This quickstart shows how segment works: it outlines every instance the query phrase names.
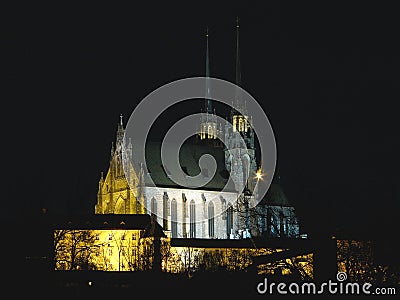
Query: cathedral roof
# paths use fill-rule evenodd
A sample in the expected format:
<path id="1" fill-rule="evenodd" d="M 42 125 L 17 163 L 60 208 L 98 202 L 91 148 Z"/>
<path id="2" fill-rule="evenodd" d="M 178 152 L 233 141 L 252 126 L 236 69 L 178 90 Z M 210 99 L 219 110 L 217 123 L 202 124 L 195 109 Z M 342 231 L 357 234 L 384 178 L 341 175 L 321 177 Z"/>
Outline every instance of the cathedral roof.
<path id="1" fill-rule="evenodd" d="M 180 150 L 180 161 L 183 171 L 190 176 L 195 176 L 200 173 L 199 162 L 200 157 L 205 154 L 209 154 L 213 156 L 217 163 L 217 169 L 214 176 L 202 189 L 219 191 L 223 189 L 227 182 L 229 174 L 225 168 L 225 160 L 223 148 L 219 147 L 214 147 L 191 143 L 184 143 Z M 149 175 L 156 186 L 162 187 L 181 188 L 180 186 L 170 179 L 166 171 L 162 165 L 160 151 L 161 147 L 161 143 L 157 142 L 148 142 L 146 146 L 146 162 Z M 205 178 L 212 175 L 210 169 L 210 174 L 206 171 L 203 175 Z M 182 178 L 183 183 L 186 178 Z"/>
<path id="2" fill-rule="evenodd" d="M 280 185 L 276 183 L 272 183 L 263 199 L 259 203 L 271 206 L 283 206 L 287 207 L 292 206 L 289 202 Z"/>
<path id="3" fill-rule="evenodd" d="M 207 153 L 212 155 L 216 161 L 217 165 L 217 170 L 212 180 L 200 189 L 219 191 L 223 189 L 227 183 L 229 176 L 229 174 L 225 167 L 225 162 L 224 149 L 220 147 L 216 147 L 192 143 L 186 143 L 182 145 L 180 152 L 180 160 L 181 166 L 188 175 L 194 176 L 200 173 L 200 169 L 198 163 L 201 156 Z M 148 142 L 146 146 L 146 161 L 149 174 L 155 185 L 159 187 L 182 188 L 168 177 L 167 173 L 162 166 L 160 152 L 161 142 Z M 272 206 L 284 206 L 288 207 L 293 205 L 288 200 L 279 183 L 272 182 L 267 193 L 261 201 L 261 203 Z"/>

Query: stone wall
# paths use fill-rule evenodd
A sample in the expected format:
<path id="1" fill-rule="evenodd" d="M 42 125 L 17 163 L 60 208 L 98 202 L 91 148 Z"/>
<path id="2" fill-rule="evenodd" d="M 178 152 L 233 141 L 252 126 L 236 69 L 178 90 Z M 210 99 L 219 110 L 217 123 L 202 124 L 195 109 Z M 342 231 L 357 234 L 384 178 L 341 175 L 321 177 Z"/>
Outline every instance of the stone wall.
<path id="1" fill-rule="evenodd" d="M 214 191 L 198 190 L 153 187 L 152 187 L 145 187 L 146 208 L 149 213 L 154 213 L 157 217 L 157 222 L 162 225 L 164 216 L 166 216 L 168 221 L 166 230 L 171 230 L 171 201 L 175 199 L 177 206 L 177 237 L 190 237 L 190 204 L 193 200 L 195 207 L 195 218 L 196 222 L 195 238 L 229 238 L 226 231 L 226 209 L 228 204 L 234 205 L 237 198 L 237 194 L 228 192 L 223 193 Z M 209 226 L 208 217 L 210 202 L 214 207 L 214 237 L 209 236 Z M 156 201 L 156 212 L 151 212 L 151 201 Z M 168 201 L 166 213 L 164 211 L 164 201 Z M 234 212 L 234 225 L 238 222 Z"/>

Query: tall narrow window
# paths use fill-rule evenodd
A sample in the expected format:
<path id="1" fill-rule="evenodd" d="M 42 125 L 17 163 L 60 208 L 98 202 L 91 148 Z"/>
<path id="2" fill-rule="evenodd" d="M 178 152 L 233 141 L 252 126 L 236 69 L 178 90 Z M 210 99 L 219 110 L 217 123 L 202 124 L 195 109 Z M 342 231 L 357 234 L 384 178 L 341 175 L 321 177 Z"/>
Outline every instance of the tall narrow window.
<path id="1" fill-rule="evenodd" d="M 191 200 L 190 205 L 190 217 L 189 215 L 190 221 L 190 238 L 195 238 L 196 234 L 196 227 L 195 208 L 195 204 L 194 200 Z"/>
<path id="2" fill-rule="evenodd" d="M 280 212 L 279 217 L 279 223 L 280 237 L 283 237 L 285 234 L 284 220 L 284 216 L 282 212 Z"/>
<path id="3" fill-rule="evenodd" d="M 260 217 L 259 223 L 260 221 L 260 232 L 261 234 L 265 232 L 266 230 L 266 221 L 267 209 L 266 207 L 262 207 L 261 209 L 260 207 L 261 212 L 260 216 L 259 219 Z"/>
<path id="4" fill-rule="evenodd" d="M 266 217 L 267 227 L 266 232 L 267 230 L 267 235 L 268 237 L 272 236 L 273 224 L 274 219 L 273 216 L 271 207 L 267 207 L 267 212 Z"/>
<path id="5" fill-rule="evenodd" d="M 167 193 L 165 192 L 164 191 L 163 200 L 163 228 L 164 230 L 168 230 L 168 224 L 169 206 L 169 198 Z"/>
<path id="6" fill-rule="evenodd" d="M 187 238 L 187 199 L 184 193 L 182 193 L 182 234 L 184 238 Z"/>
<path id="7" fill-rule="evenodd" d="M 155 217 L 156 217 L 157 211 L 157 206 L 156 199 L 153 197 L 151 200 L 151 215 Z"/>
<path id="8" fill-rule="evenodd" d="M 228 207 L 226 213 L 227 214 L 226 221 L 227 236 L 229 237 L 232 232 L 233 226 L 233 208 L 231 204 L 228 204 Z"/>
<path id="9" fill-rule="evenodd" d="M 172 199 L 171 204 L 171 237 L 173 238 L 177 238 L 177 201 L 174 199 Z"/>
<path id="10" fill-rule="evenodd" d="M 212 238 L 214 237 L 214 206 L 213 202 L 210 202 L 208 206 L 208 229 L 209 237 Z"/>

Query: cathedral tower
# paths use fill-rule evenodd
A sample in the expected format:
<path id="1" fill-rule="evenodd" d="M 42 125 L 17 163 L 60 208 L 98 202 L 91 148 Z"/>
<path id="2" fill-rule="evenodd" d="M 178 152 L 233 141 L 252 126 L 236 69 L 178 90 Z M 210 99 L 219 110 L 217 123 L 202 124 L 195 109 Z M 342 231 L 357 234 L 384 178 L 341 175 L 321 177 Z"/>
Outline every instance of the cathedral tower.
<path id="1" fill-rule="evenodd" d="M 97 200 L 95 207 L 95 214 L 141 214 L 145 213 L 143 187 L 144 189 L 143 172 L 142 168 L 135 168 L 132 161 L 132 143 L 130 139 L 126 144 L 122 116 L 121 114 L 120 121 L 118 124 L 116 138 L 116 143 L 111 145 L 111 155 L 109 169 L 105 177 L 102 172 L 100 177 Z"/>
<path id="2" fill-rule="evenodd" d="M 240 90 L 237 89 L 234 100 L 235 102 L 234 106 L 231 111 L 230 120 L 232 127 L 225 126 L 225 143 L 226 147 L 225 154 L 225 164 L 228 171 L 229 169 L 237 191 L 241 191 L 245 189 L 252 191 L 254 187 L 253 184 L 257 168 L 254 143 L 254 132 L 251 123 L 251 117 L 249 118 L 246 108 L 246 103 L 242 99 Z M 241 83 L 240 56 L 239 49 L 239 21 L 237 18 L 236 29 L 236 85 L 240 87 Z"/>
<path id="3" fill-rule="evenodd" d="M 210 76 L 209 53 L 209 36 L 207 28 L 206 39 L 206 73 L 205 78 L 206 76 L 205 97 L 205 117 L 204 115 L 201 117 L 199 134 L 200 140 L 207 143 L 211 142 L 215 145 L 221 144 L 217 137 L 219 132 L 221 129 L 219 124 L 218 126 L 217 118 L 215 113 L 215 109 L 213 109 L 212 104 L 211 94 L 210 79 L 209 81 Z"/>

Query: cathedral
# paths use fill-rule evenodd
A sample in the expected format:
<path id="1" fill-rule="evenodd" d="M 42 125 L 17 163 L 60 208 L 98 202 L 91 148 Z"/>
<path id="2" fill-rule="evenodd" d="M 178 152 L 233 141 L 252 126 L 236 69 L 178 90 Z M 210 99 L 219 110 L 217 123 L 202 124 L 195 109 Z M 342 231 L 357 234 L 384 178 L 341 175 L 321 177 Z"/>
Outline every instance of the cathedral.
<path id="1" fill-rule="evenodd" d="M 232 109 L 227 119 L 233 126 L 224 128 L 218 122 L 210 95 L 211 91 L 210 86 L 206 83 L 205 111 L 201 120 L 197 136 L 193 142 L 184 143 L 180 151 L 180 159 L 182 170 L 189 176 L 195 176 L 201 172 L 198 163 L 201 156 L 205 154 L 211 154 L 217 162 L 217 169 L 212 178 L 207 169 L 202 169 L 202 177 L 210 179 L 208 183 L 200 188 L 183 187 L 171 180 L 169 171 L 162 165 L 160 154 L 161 142 L 147 142 L 145 151 L 147 168 L 144 168 L 133 161 L 132 156 L 134 141 L 126 139 L 122 114 L 117 126 L 116 139 L 111 148 L 109 169 L 105 174 L 101 174 L 99 182 L 95 214 L 149 214 L 161 225 L 166 236 L 177 239 L 182 238 L 209 239 L 242 239 L 256 237 L 299 237 L 300 230 L 294 207 L 289 203 L 278 182 L 272 182 L 266 195 L 254 207 L 249 205 L 254 199 L 253 191 L 257 180 L 263 180 L 257 159 L 257 150 L 251 116 L 246 113 L 246 103 L 242 102 L 239 95 L 235 97 L 235 107 L 241 107 L 240 111 Z M 241 86 L 239 46 L 239 23 L 236 27 L 236 85 Z M 206 78 L 210 78 L 208 31 L 206 37 Z M 227 183 L 229 177 L 233 180 L 235 188 L 221 192 Z M 224 136 L 223 141 L 218 140 L 217 136 Z M 245 143 L 238 142 L 243 139 Z"/>

